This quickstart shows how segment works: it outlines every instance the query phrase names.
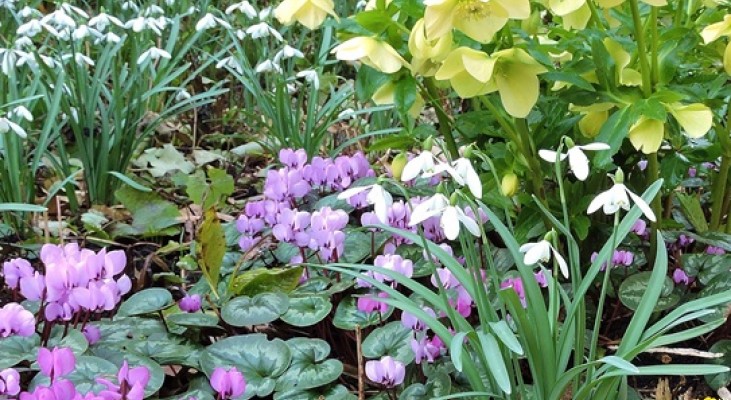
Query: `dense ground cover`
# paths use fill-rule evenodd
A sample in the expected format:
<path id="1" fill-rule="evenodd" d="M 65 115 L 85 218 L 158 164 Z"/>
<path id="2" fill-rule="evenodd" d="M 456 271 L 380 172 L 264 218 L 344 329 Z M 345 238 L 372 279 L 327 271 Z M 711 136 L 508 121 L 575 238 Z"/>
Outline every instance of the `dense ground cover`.
<path id="1" fill-rule="evenodd" d="M 731 148 L 729 98 L 731 11 L 724 2 L 688 0 L 427 0 L 203 2 L 61 2 L 0 0 L 0 250 L 0 397 L 31 399 L 381 399 L 487 398 L 508 399 L 729 398 L 731 331 L 726 320 L 731 302 Z"/>

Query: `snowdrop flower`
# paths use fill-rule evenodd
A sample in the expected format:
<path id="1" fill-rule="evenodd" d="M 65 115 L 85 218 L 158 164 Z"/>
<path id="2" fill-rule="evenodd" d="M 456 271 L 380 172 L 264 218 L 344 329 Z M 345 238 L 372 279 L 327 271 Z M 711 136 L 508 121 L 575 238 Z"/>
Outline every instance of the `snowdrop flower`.
<path id="1" fill-rule="evenodd" d="M 445 169 L 460 186 L 467 186 L 474 197 L 478 199 L 482 197 L 482 184 L 478 175 L 469 160 L 465 158 L 460 158 L 452 163 L 452 169 Z"/>
<path id="2" fill-rule="evenodd" d="M 41 12 L 34 8 L 28 6 L 24 6 L 19 12 L 19 15 L 23 18 L 28 18 L 32 16 L 40 16 L 44 15 Z"/>
<path id="3" fill-rule="evenodd" d="M 566 139 L 567 146 L 569 147 L 566 153 L 557 154 L 557 152 L 543 149 L 539 151 L 539 156 L 548 162 L 555 163 L 558 155 L 561 162 L 568 157 L 571 171 L 573 172 L 577 179 L 583 181 L 587 179 L 589 172 L 589 160 L 583 151 L 586 150 L 592 151 L 609 150 L 610 146 L 604 143 L 597 142 L 584 145 L 574 145 L 570 139 Z"/>
<path id="4" fill-rule="evenodd" d="M 154 4 L 152 5 L 151 5 L 145 10 L 144 15 L 146 16 L 159 15 L 163 15 L 165 14 L 164 10 L 160 7 Z"/>
<path id="5" fill-rule="evenodd" d="M 228 15 L 232 14 L 234 11 L 238 11 L 244 14 L 250 19 L 257 18 L 257 13 L 253 6 L 247 1 L 243 1 L 232 5 L 226 8 L 225 13 Z"/>
<path id="6" fill-rule="evenodd" d="M 134 11 L 132 12 L 137 12 L 139 11 L 139 7 L 133 2 L 131 1 L 127 1 L 122 3 L 122 10 L 126 11 L 129 10 Z"/>
<path id="7" fill-rule="evenodd" d="M 77 65 L 82 67 L 86 65 L 90 66 L 94 66 L 95 62 L 89 57 L 81 53 L 76 53 L 72 54 L 64 54 L 61 58 L 65 61 L 73 58 L 73 59 Z"/>
<path id="8" fill-rule="evenodd" d="M 259 12 L 259 19 L 263 21 L 269 19 L 273 11 L 273 8 L 270 6 L 263 9 Z"/>
<path id="9" fill-rule="evenodd" d="M 202 31 L 217 27 L 217 26 L 221 26 L 227 29 L 231 29 L 231 25 L 226 21 L 220 18 L 216 17 L 210 13 L 207 13 L 204 17 L 199 20 L 195 27 L 196 31 Z"/>
<path id="10" fill-rule="evenodd" d="M 265 37 L 272 36 L 279 41 L 283 41 L 283 38 L 280 33 L 265 22 L 260 22 L 260 23 L 253 25 L 246 29 L 246 33 L 252 37 L 253 39 L 257 39 Z"/>
<path id="11" fill-rule="evenodd" d="M 101 36 L 101 32 L 97 31 L 92 28 L 90 28 L 86 25 L 81 25 L 73 31 L 72 36 L 73 40 L 81 40 L 92 35 L 98 38 Z"/>
<path id="12" fill-rule="evenodd" d="M 566 279 L 569 276 L 567 264 L 563 257 L 560 254 L 551 244 L 548 239 L 555 234 L 553 231 L 548 233 L 544 239 L 538 242 L 532 243 L 526 243 L 519 248 L 520 252 L 525 253 L 524 259 L 524 263 L 529 266 L 538 263 L 547 263 L 550 259 L 552 253 L 557 263 L 562 274 Z"/>
<path id="13" fill-rule="evenodd" d="M 144 30 L 148 29 L 153 31 L 156 35 L 160 36 L 167 25 L 167 21 L 162 17 L 158 19 L 141 16 L 128 21 L 124 25 L 124 29 L 132 29 L 133 31 L 138 33 Z"/>
<path id="14" fill-rule="evenodd" d="M 91 18 L 88 22 L 88 25 L 100 31 L 104 31 L 109 25 L 113 24 L 119 27 L 125 27 L 121 20 L 111 15 L 105 13 L 101 13 Z"/>
<path id="15" fill-rule="evenodd" d="M 592 214 L 601 207 L 604 213 L 608 215 L 616 213 L 620 208 L 628 211 L 630 208 L 630 198 L 635 202 L 648 220 L 655 222 L 656 218 L 655 214 L 646 202 L 639 196 L 628 189 L 623 183 L 624 175 L 621 169 L 618 169 L 614 179 L 615 185 L 607 191 L 601 193 L 593 199 L 588 208 L 587 214 Z"/>
<path id="16" fill-rule="evenodd" d="M 44 29 L 40 21 L 41 20 L 33 19 L 19 26 L 16 31 L 17 35 L 29 37 L 34 37 Z"/>
<path id="17" fill-rule="evenodd" d="M 27 134 L 25 130 L 17 124 L 11 121 L 7 118 L 3 117 L 4 118 L 0 118 L 0 135 L 11 131 L 16 134 L 23 139 L 27 138 Z"/>
<path id="18" fill-rule="evenodd" d="M 17 38 L 14 42 L 14 46 L 16 49 L 29 48 L 35 49 L 35 47 L 33 42 L 31 38 L 26 36 L 22 36 Z M 31 53 L 26 53 L 29 54 Z"/>
<path id="19" fill-rule="evenodd" d="M 149 60 L 153 60 L 154 61 L 160 59 L 160 58 L 171 59 L 171 55 L 166 51 L 162 49 L 156 47 L 152 47 L 144 52 L 138 57 L 137 61 L 137 65 L 141 65 Z"/>
<path id="20" fill-rule="evenodd" d="M 216 64 L 216 68 L 227 68 L 236 72 L 239 74 L 243 74 L 243 68 L 239 62 L 231 56 L 222 59 Z"/>
<path id="21" fill-rule="evenodd" d="M 428 151 L 424 151 L 409 161 L 405 166 L 402 172 L 401 179 L 402 182 L 407 182 L 412 180 L 421 174 L 425 172 L 429 173 L 433 171 L 435 167 L 434 157 L 432 153 Z"/>
<path id="22" fill-rule="evenodd" d="M 33 121 L 33 117 L 29 110 L 26 107 L 21 105 L 21 106 L 16 107 L 9 113 L 12 115 L 20 117 L 28 121 Z"/>
<path id="23" fill-rule="evenodd" d="M 476 236 L 480 236 L 480 230 L 478 225 L 475 220 L 465 214 L 463 210 L 450 204 L 449 200 L 445 195 L 438 193 L 418 205 L 413 209 L 408 226 L 414 226 L 433 217 L 440 216 L 440 225 L 447 239 L 454 240 L 458 237 L 459 233 L 460 223 L 465 226 L 469 232 Z"/>
<path id="24" fill-rule="evenodd" d="M 63 9 L 59 9 L 45 16 L 41 19 L 41 23 L 45 25 L 50 25 L 57 29 L 61 29 L 65 28 L 74 29 L 77 25 L 73 18 L 71 18 Z"/>
<path id="25" fill-rule="evenodd" d="M 283 49 L 277 52 L 274 57 L 274 62 L 279 63 L 283 59 L 287 59 L 295 57 L 298 58 L 304 58 L 304 54 L 299 50 L 288 45 L 285 45 Z"/>
<path id="26" fill-rule="evenodd" d="M 313 86 L 317 91 L 319 88 L 319 76 L 316 70 L 306 70 L 300 72 L 296 74 L 296 77 L 300 78 L 304 78 L 305 80 L 306 81 L 313 85 Z"/>
<path id="27" fill-rule="evenodd" d="M 104 35 L 96 39 L 94 43 L 97 44 L 101 43 L 103 41 L 107 43 L 114 43 L 114 44 L 118 43 L 122 40 L 119 36 L 112 32 L 109 32 Z"/>
<path id="28" fill-rule="evenodd" d="M 469 160 L 465 158 L 461 158 L 451 163 L 441 163 L 435 164 L 435 160 L 432 152 L 424 151 L 406 164 L 402 172 L 401 179 L 404 182 L 410 181 L 420 175 L 424 177 L 428 178 L 446 171 L 460 186 L 467 186 L 474 197 L 478 199 L 482 197 L 482 185 L 479 176 L 472 166 Z"/>
<path id="29" fill-rule="evenodd" d="M 346 200 L 362 192 L 367 191 L 366 201 L 370 204 L 374 205 L 374 210 L 376 215 L 381 223 L 388 225 L 388 210 L 393 203 L 392 195 L 379 184 L 377 184 L 351 188 L 339 194 L 337 198 L 341 200 Z"/>
<path id="30" fill-rule="evenodd" d="M 186 90 L 181 90 L 176 94 L 175 99 L 177 101 L 183 101 L 187 100 L 191 98 L 191 94 Z"/>
<path id="31" fill-rule="evenodd" d="M 60 8 L 67 14 L 75 14 L 86 19 L 89 19 L 89 15 L 84 11 L 80 8 L 72 5 L 69 3 L 61 3 Z"/>
<path id="32" fill-rule="evenodd" d="M 282 73 L 282 70 L 280 66 L 271 60 L 265 60 L 257 65 L 255 68 L 255 72 L 258 73 L 262 73 L 271 72 L 273 71 L 278 73 Z"/>
<path id="33" fill-rule="evenodd" d="M 349 119 L 353 119 L 356 117 L 355 110 L 352 108 L 347 108 L 339 113 L 338 115 L 338 119 L 342 120 Z"/>

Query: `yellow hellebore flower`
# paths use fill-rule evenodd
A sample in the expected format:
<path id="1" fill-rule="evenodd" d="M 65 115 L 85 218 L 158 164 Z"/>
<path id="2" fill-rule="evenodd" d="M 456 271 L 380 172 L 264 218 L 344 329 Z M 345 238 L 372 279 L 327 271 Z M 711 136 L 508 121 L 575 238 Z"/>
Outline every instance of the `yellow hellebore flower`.
<path id="1" fill-rule="evenodd" d="M 390 44 L 372 37 L 354 37 L 342 43 L 334 48 L 331 52 L 336 54 L 336 58 L 340 60 L 351 61 L 359 60 L 364 64 L 385 73 L 394 73 L 400 70 L 404 66 L 410 68 L 409 63 L 400 55 L 396 51 Z"/>
<path id="2" fill-rule="evenodd" d="M 471 38 L 482 43 L 487 43 L 491 41 L 495 33 L 501 29 L 509 19 L 526 19 L 530 17 L 530 5 L 529 0 L 423 0 L 426 7 L 424 15 L 427 39 L 434 40 L 443 37 L 454 28 L 464 33 Z"/>
<path id="3" fill-rule="evenodd" d="M 609 110 L 615 107 L 614 103 L 604 102 L 606 103 L 598 103 L 587 106 L 576 106 L 572 104 L 569 105 L 569 111 L 579 112 L 585 116 L 579 121 L 578 126 L 581 134 L 589 138 L 596 137 L 607 120 L 609 116 Z"/>
<path id="4" fill-rule="evenodd" d="M 409 51 L 412 55 L 412 72 L 414 75 L 433 76 L 450 51 L 452 46 L 452 35 L 451 31 L 438 39 L 429 41 L 426 37 L 424 18 L 417 21 L 411 31 L 408 44 Z"/>
<path id="5" fill-rule="evenodd" d="M 663 105 L 671 113 L 679 124 L 683 129 L 685 135 L 694 138 L 698 138 L 706 134 L 712 126 L 712 112 L 708 107 L 700 103 L 696 103 L 685 105 L 677 103 Z M 666 122 L 641 116 L 639 120 L 630 128 L 629 134 L 629 138 L 635 149 L 640 150 L 646 154 L 654 153 L 658 151 L 664 137 L 664 123 Z"/>
<path id="6" fill-rule="evenodd" d="M 449 80 L 452 87 L 461 98 L 469 98 L 488 93 L 497 89 L 495 85 L 491 80 L 495 64 L 495 60 L 484 52 L 465 47 L 459 47 L 451 52 L 446 58 L 434 77 L 438 80 Z"/>
<path id="7" fill-rule="evenodd" d="M 546 68 L 541 65 L 522 49 L 513 48 L 495 52 L 492 56 L 495 60 L 493 76 L 504 107 L 509 114 L 518 118 L 526 118 L 539 98 L 540 84 L 537 75 L 547 72 Z"/>
<path id="8" fill-rule="evenodd" d="M 619 43 L 609 38 L 604 38 L 603 43 L 616 64 L 616 78 L 619 84 L 626 86 L 640 86 L 642 82 L 642 77 L 640 72 L 631 68 L 627 68 L 631 61 L 631 57 L 629 53 L 625 51 Z"/>
<path id="9" fill-rule="evenodd" d="M 392 82 L 388 82 L 375 91 L 372 97 L 373 102 L 377 105 L 381 105 L 394 104 L 395 100 L 395 91 L 396 85 Z M 414 118 L 417 118 L 420 114 L 425 102 L 421 95 L 417 91 L 414 103 L 409 110 L 409 115 Z"/>
<path id="10" fill-rule="evenodd" d="M 288 25 L 296 21 L 312 30 L 318 28 L 329 14 L 336 18 L 338 18 L 334 11 L 334 4 L 333 0 L 285 0 L 278 5 L 274 11 L 274 15 L 281 24 Z"/>
<path id="11" fill-rule="evenodd" d="M 731 36 L 731 15 L 726 15 L 722 21 L 710 25 L 703 29 L 701 35 L 706 45 L 716 40 L 722 36 Z M 723 60 L 724 68 L 727 74 L 731 74 L 731 40 L 725 50 Z"/>

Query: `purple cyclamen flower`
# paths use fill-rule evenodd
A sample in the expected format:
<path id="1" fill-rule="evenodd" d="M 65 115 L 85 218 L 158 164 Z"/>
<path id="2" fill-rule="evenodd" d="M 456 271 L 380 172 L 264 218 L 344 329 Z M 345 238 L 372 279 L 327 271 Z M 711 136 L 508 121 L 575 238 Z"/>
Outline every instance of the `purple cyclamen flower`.
<path id="1" fill-rule="evenodd" d="M 678 245 L 682 247 L 686 247 L 693 243 L 695 240 L 692 238 L 683 234 L 680 234 L 678 240 Z"/>
<path id="2" fill-rule="evenodd" d="M 433 363 L 438 358 L 446 352 L 446 347 L 439 337 L 435 336 L 431 339 L 425 335 L 420 340 L 412 339 L 411 342 L 411 347 L 415 355 L 415 364 L 421 364 L 424 360 L 428 363 Z"/>
<path id="3" fill-rule="evenodd" d="M 2 275 L 5 283 L 10 289 L 15 290 L 20 289 L 20 279 L 28 276 L 32 276 L 34 272 L 33 268 L 27 260 L 21 258 L 17 258 L 6 262 L 3 265 Z"/>
<path id="4" fill-rule="evenodd" d="M 648 162 L 647 160 L 640 160 L 637 164 L 638 168 L 639 166 L 640 171 L 644 171 L 647 168 Z"/>
<path id="5" fill-rule="evenodd" d="M 717 255 L 722 255 L 726 253 L 726 251 L 722 248 L 714 246 L 710 246 L 710 245 L 705 249 L 706 254 Z"/>
<path id="6" fill-rule="evenodd" d="M 35 332 L 35 319 L 32 313 L 24 308 L 20 304 L 12 302 L 7 304 L 0 309 L 0 338 L 15 335 L 27 337 L 32 336 Z"/>
<path id="7" fill-rule="evenodd" d="M 385 356 L 378 361 L 374 360 L 366 362 L 365 368 L 367 377 L 373 382 L 378 383 L 386 387 L 391 388 L 403 383 L 405 375 L 405 367 L 403 363 L 394 359 L 389 356 Z"/>
<path id="8" fill-rule="evenodd" d="M 292 169 L 302 169 L 305 165 L 307 161 L 307 155 L 304 149 L 295 150 L 287 148 L 288 149 L 281 149 L 279 152 L 279 161 L 284 165 Z"/>
<path id="9" fill-rule="evenodd" d="M 423 331 L 427 329 L 427 327 L 425 323 L 413 315 L 405 311 L 403 311 L 401 317 L 402 325 L 409 329 L 416 331 Z M 422 309 L 424 312 L 432 317 L 436 317 L 436 313 L 429 307 L 423 306 Z"/>
<path id="10" fill-rule="evenodd" d="M 398 255 L 394 254 L 386 254 L 377 256 L 374 261 L 374 266 L 379 267 L 401 274 L 410 279 L 413 274 L 413 262 Z M 394 288 L 396 284 L 393 278 L 390 276 L 371 271 L 365 274 L 381 282 L 393 282 Z M 371 287 L 370 283 L 361 279 L 357 279 L 356 282 L 357 286 L 362 287 Z"/>
<path id="11" fill-rule="evenodd" d="M 299 247 L 308 247 L 310 240 L 310 236 L 306 231 L 310 224 L 311 220 L 311 216 L 309 212 L 301 211 L 290 209 L 283 209 L 277 216 L 277 222 L 272 229 L 272 234 L 277 240 L 297 245 Z"/>
<path id="12" fill-rule="evenodd" d="M 264 194 L 268 199 L 278 201 L 290 201 L 301 198 L 310 192 L 311 188 L 310 184 L 303 178 L 301 170 L 291 170 L 284 168 L 277 170 L 269 170 L 264 185 Z"/>
<path id="13" fill-rule="evenodd" d="M 697 169 L 694 167 L 689 167 L 688 172 L 688 176 L 691 178 L 695 178 L 697 174 Z"/>
<path id="14" fill-rule="evenodd" d="M 38 386 L 32 393 L 26 392 L 21 393 L 19 399 L 22 400 L 75 400 L 78 394 L 74 385 L 73 382 L 67 380 L 59 379 L 52 383 L 50 387 L 42 386 Z"/>
<path id="15" fill-rule="evenodd" d="M 76 358 L 73 352 L 70 348 L 61 348 L 55 347 L 51 350 L 42 347 L 39 350 L 37 358 L 41 373 L 42 373 L 50 378 L 51 382 L 53 382 L 58 378 L 68 374 L 74 370 L 76 363 Z"/>
<path id="16" fill-rule="evenodd" d="M 379 292 L 375 298 L 372 294 L 365 295 L 357 299 L 357 308 L 360 312 L 371 313 L 377 311 L 381 314 L 387 313 L 389 306 L 385 303 L 377 299 L 380 298 L 387 298 L 388 294 L 384 292 Z"/>
<path id="17" fill-rule="evenodd" d="M 142 400 L 144 397 L 144 387 L 148 384 L 150 377 L 150 371 L 144 366 L 135 367 L 130 369 L 126 359 L 122 365 L 117 375 L 117 384 L 103 378 L 96 378 L 97 382 L 106 386 L 106 390 L 102 391 L 98 394 L 108 400 L 113 400 L 120 399 L 122 392 L 126 394 L 126 400 Z"/>
<path id="18" fill-rule="evenodd" d="M 211 386 L 218 394 L 218 400 L 230 399 L 239 397 L 244 394 L 246 387 L 246 383 L 243 374 L 234 367 L 227 370 L 221 367 L 216 367 L 211 375 L 210 382 Z"/>
<path id="19" fill-rule="evenodd" d="M 691 282 L 691 278 L 685 273 L 685 271 L 679 268 L 676 268 L 673 273 L 673 280 L 676 284 L 680 284 L 682 283 L 687 286 Z"/>
<path id="20" fill-rule="evenodd" d="M 20 391 L 20 378 L 19 373 L 14 369 L 11 368 L 0 371 L 0 396 L 8 396 L 12 397 L 18 395 Z"/>
<path id="21" fill-rule="evenodd" d="M 642 219 L 637 219 L 639 220 L 636 220 L 631 229 L 631 231 L 640 236 L 641 236 L 645 235 L 647 226 L 647 222 Z"/>
<path id="22" fill-rule="evenodd" d="M 543 270 L 541 270 L 535 273 L 534 272 L 535 279 L 539 286 L 545 289 L 548 285 L 547 279 Z"/>
<path id="23" fill-rule="evenodd" d="M 524 308 L 527 306 L 525 296 L 525 292 L 523 284 L 522 279 L 518 277 L 514 278 L 509 278 L 504 281 L 500 284 L 500 288 L 503 289 L 512 288 L 518 296 Z"/>
<path id="24" fill-rule="evenodd" d="M 101 338 L 101 330 L 97 327 L 93 325 L 86 325 L 82 330 L 82 332 L 85 337 L 90 345 L 93 345 L 98 342 Z"/>
<path id="25" fill-rule="evenodd" d="M 181 310 L 187 313 L 193 313 L 201 310 L 201 297 L 197 293 L 192 295 L 187 295 L 182 298 L 179 302 L 179 306 Z"/>

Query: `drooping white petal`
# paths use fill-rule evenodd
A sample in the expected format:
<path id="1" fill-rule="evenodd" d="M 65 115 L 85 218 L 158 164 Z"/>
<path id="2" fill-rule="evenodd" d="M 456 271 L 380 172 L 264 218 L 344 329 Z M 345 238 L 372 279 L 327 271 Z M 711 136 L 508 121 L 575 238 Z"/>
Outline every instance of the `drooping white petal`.
<path id="1" fill-rule="evenodd" d="M 460 222 L 457 211 L 456 207 L 448 206 L 444 211 L 440 221 L 440 225 L 444 231 L 446 238 L 450 240 L 454 240 L 458 237 L 459 233 L 459 228 Z"/>
<path id="2" fill-rule="evenodd" d="M 609 199 L 611 195 L 611 189 L 601 193 L 594 198 L 591 202 L 587 210 L 587 214 L 591 214 L 595 212 L 605 204 Z"/>
<path id="3" fill-rule="evenodd" d="M 437 194 L 416 206 L 413 210 L 410 217 L 409 226 L 414 226 L 434 216 L 442 213 L 449 203 L 449 201 L 443 194 Z"/>
<path id="4" fill-rule="evenodd" d="M 480 236 L 480 230 L 479 226 L 475 220 L 465 214 L 463 210 L 455 207 L 451 207 L 456 209 L 458 218 L 461 223 L 466 227 L 469 232 L 475 236 Z"/>
<path id="5" fill-rule="evenodd" d="M 626 191 L 632 199 L 638 206 L 643 213 L 649 221 L 656 222 L 656 217 L 653 211 L 649 205 L 639 196 L 624 187 Z"/>
<path id="6" fill-rule="evenodd" d="M 548 162 L 554 163 L 556 160 L 557 156 L 557 152 L 549 150 L 541 149 L 538 153 L 541 158 Z M 568 155 L 564 153 L 560 153 L 560 160 L 563 161 Z"/>
<path id="7" fill-rule="evenodd" d="M 468 187 L 473 196 L 478 199 L 482 197 L 482 184 L 479 176 L 468 159 L 460 158 L 454 162 L 454 169 L 459 176 L 461 177 Z"/>
<path id="8" fill-rule="evenodd" d="M 589 171 L 589 161 L 587 157 L 580 148 L 576 146 L 568 150 L 569 165 L 574 174 L 579 180 L 584 181 L 588 177 Z"/>
<path id="9" fill-rule="evenodd" d="M 608 145 L 608 144 L 600 142 L 593 142 L 595 143 L 590 143 L 585 145 L 577 146 L 575 147 L 581 148 L 579 149 L 593 151 L 608 150 L 612 148 Z"/>
<path id="10" fill-rule="evenodd" d="M 531 247 L 526 253 L 524 257 L 524 263 L 527 265 L 531 265 L 535 264 L 539 262 L 545 262 L 550 259 L 550 255 L 551 247 L 549 242 L 545 240 L 541 240 L 540 242 L 536 243 L 536 245 Z"/>
<path id="11" fill-rule="evenodd" d="M 367 185 L 365 186 L 353 187 L 346 190 L 337 195 L 337 199 L 342 200 L 346 200 L 358 194 L 367 190 L 371 189 L 372 185 Z"/>
<path id="12" fill-rule="evenodd" d="M 375 213 L 380 222 L 384 224 L 388 224 L 388 209 L 392 206 L 393 200 L 391 194 L 378 184 L 374 184 L 367 196 L 367 201 L 371 204 L 373 204 Z"/>
<path id="13" fill-rule="evenodd" d="M 405 166 L 402 172 L 401 181 L 405 182 L 410 181 L 414 179 L 423 171 L 427 169 L 434 169 L 434 164 L 433 155 L 428 152 L 423 152 L 408 162 Z"/>
<path id="14" fill-rule="evenodd" d="M 568 267 L 566 262 L 564 258 L 562 256 L 556 249 L 551 246 L 552 253 L 558 264 L 561 272 L 564 277 L 567 278 L 569 277 Z"/>

